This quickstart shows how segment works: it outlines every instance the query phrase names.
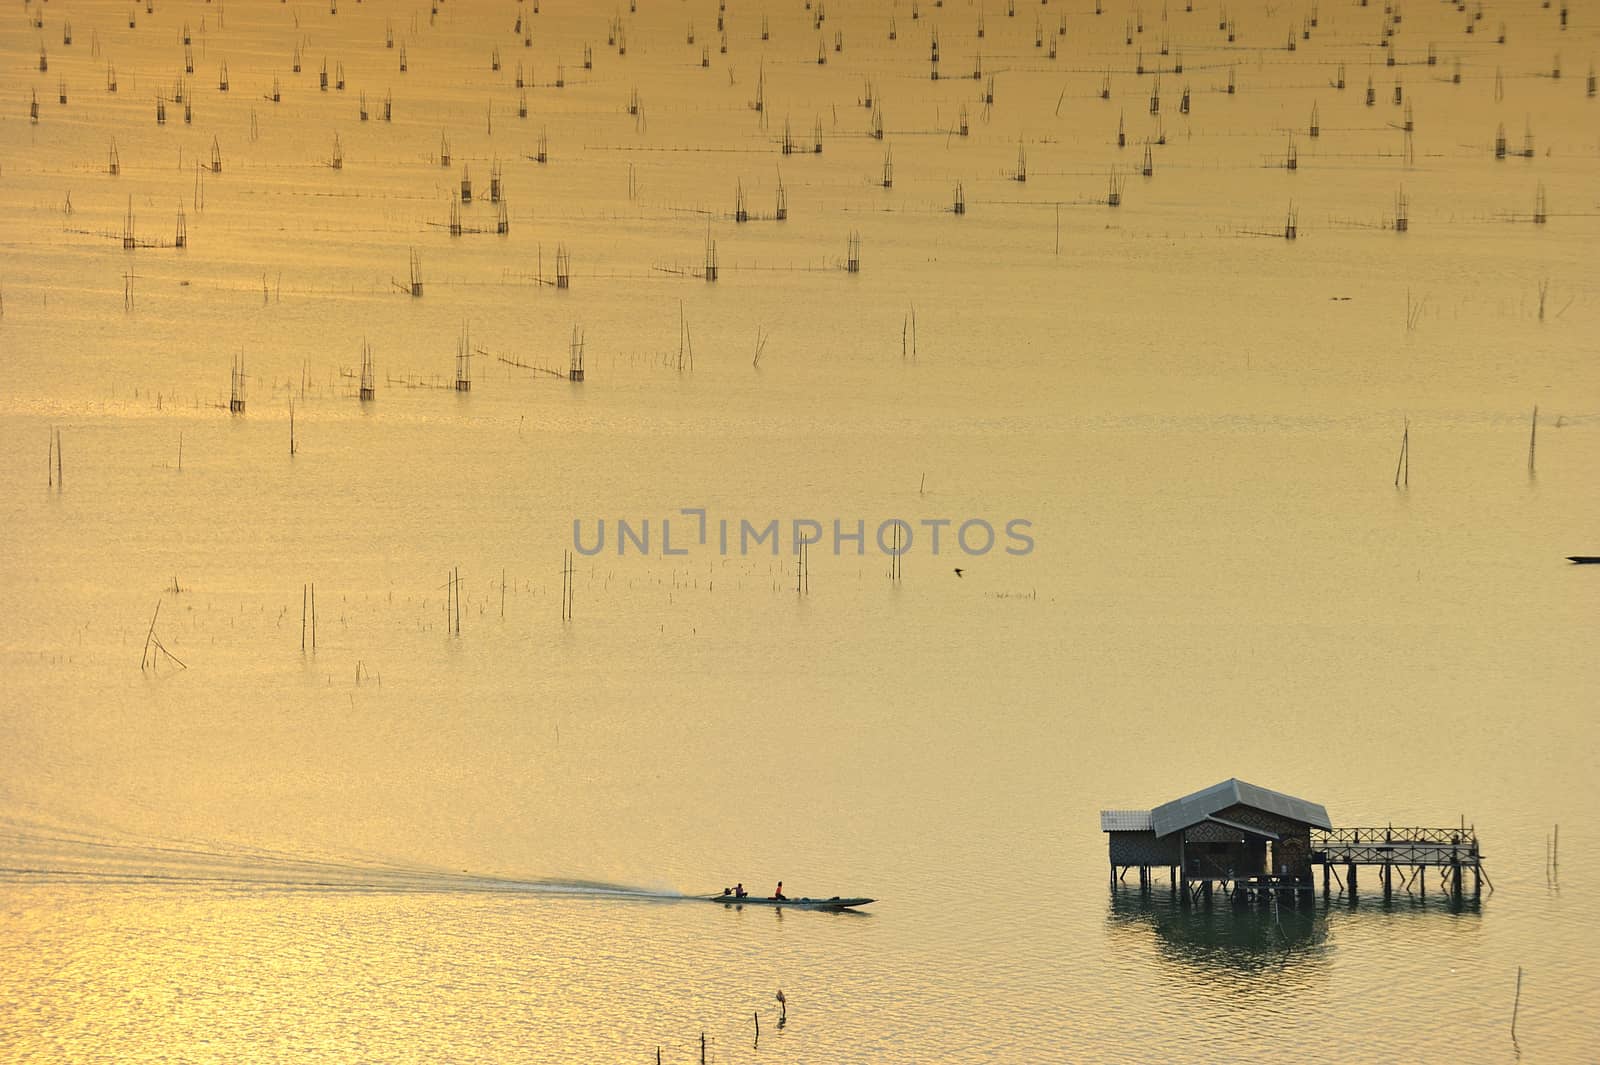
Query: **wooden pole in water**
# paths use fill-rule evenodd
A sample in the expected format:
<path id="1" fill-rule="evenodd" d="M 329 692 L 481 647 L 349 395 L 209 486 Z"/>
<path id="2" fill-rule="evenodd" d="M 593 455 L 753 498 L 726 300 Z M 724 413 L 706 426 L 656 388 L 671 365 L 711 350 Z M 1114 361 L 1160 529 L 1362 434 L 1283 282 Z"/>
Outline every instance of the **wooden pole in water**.
<path id="1" fill-rule="evenodd" d="M 759 1048 L 760 1031 L 759 1016 L 759 1012 L 758 1011 L 754 1013 L 755 1033 L 755 1048 Z"/>
<path id="2" fill-rule="evenodd" d="M 153 634 L 153 628 L 159 614 L 160 600 L 158 599 L 147 633 L 147 638 L 141 661 L 141 670 L 145 670 L 145 664 L 148 657 L 149 647 Z"/>
<path id="3" fill-rule="evenodd" d="M 1538 413 L 1538 407 L 1536 404 L 1532 413 L 1528 462 L 1529 473 L 1532 474 L 1535 469 L 1535 455 Z"/>
<path id="4" fill-rule="evenodd" d="M 1397 488 L 1409 484 L 1409 457 L 1408 452 L 1409 430 L 1409 420 L 1406 419 L 1402 440 L 1402 444 L 1398 460 L 1394 483 Z M 1402 471 L 1404 476 L 1402 481 Z"/>
<path id="5" fill-rule="evenodd" d="M 1511 1037 L 1515 1045 L 1516 1040 L 1516 1025 L 1520 1003 L 1520 991 L 1523 971 L 1520 965 L 1517 972 L 1516 992 L 1514 1000 L 1513 1015 L 1511 1025 Z"/>

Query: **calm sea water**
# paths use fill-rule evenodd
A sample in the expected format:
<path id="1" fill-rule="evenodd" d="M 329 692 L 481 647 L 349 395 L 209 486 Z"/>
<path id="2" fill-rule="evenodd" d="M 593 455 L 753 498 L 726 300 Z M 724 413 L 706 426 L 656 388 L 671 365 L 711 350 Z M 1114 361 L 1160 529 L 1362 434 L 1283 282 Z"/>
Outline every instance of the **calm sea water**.
<path id="1" fill-rule="evenodd" d="M 80 1 L 14 9 L 0 35 L 0 614 L 0 1056 L 11 1061 L 640 1061 L 718 1062 L 1232 1060 L 1284 1052 L 1307 1058 L 1594 1061 L 1600 948 L 1592 828 L 1597 584 L 1563 556 L 1600 552 L 1594 100 L 1585 96 L 1594 14 L 1513 2 L 1484 13 L 1408 5 L 1384 63 L 1382 8 L 1323 4 L 1310 37 L 1285 48 L 1311 10 L 1240 11 L 1231 48 L 1214 5 L 1151 7 L 1126 46 L 1127 5 L 995 4 L 835 4 L 819 29 L 801 3 L 729 5 L 724 55 L 712 3 L 421 6 L 156 3 L 154 11 Z M 1325 803 L 1336 824 L 1476 824 L 1495 891 L 1457 913 L 1436 892 L 1282 913 L 1177 912 L 1166 891 L 1108 890 L 1100 807 L 1149 806 L 1233 775 Z M 877 897 L 862 915 L 724 910 L 676 896 L 780 881 L 793 893 Z M 714 522 L 817 520 L 828 533 L 801 577 L 791 549 L 720 552 Z M 931 552 L 926 520 L 1029 521 L 1031 554 Z M 898 582 L 870 538 L 891 517 L 914 529 Z M 574 520 L 608 549 L 574 561 L 572 620 L 561 611 Z M 586 335 L 583 384 L 525 368 L 565 369 L 574 325 Z M 476 350 L 470 394 L 449 389 L 463 327 Z M 616 521 L 652 526 L 650 553 L 616 551 Z M 362 340 L 375 349 L 377 400 L 355 399 Z M 170 98 L 192 34 L 191 125 Z M 833 521 L 868 529 L 867 551 L 833 552 Z M 130 209 L 138 241 L 170 242 L 182 207 L 188 247 L 121 247 Z M 229 365 L 244 355 L 247 413 L 229 416 Z M 465 167 L 476 192 L 459 237 L 447 230 Z M 316 647 L 301 652 L 301 601 L 316 584 Z M 510 232 L 484 197 L 500 166 Z M 550 285 L 558 245 L 572 253 L 571 288 Z M 1493 158 L 1500 124 L 1514 154 L 1531 132 L 1534 158 Z M 150 632 L 176 659 L 139 669 Z M 705 508 L 713 533 L 702 546 L 682 508 Z M 400 294 L 416 249 L 426 295 Z M 842 270 L 852 231 L 862 238 L 860 274 Z M 1409 424 L 1409 486 L 1392 483 Z M 64 485 L 44 468 L 57 429 Z M 709 233 L 721 277 L 699 279 Z M 935 26 L 944 78 L 928 78 Z M 629 54 L 605 44 L 620 16 Z"/>

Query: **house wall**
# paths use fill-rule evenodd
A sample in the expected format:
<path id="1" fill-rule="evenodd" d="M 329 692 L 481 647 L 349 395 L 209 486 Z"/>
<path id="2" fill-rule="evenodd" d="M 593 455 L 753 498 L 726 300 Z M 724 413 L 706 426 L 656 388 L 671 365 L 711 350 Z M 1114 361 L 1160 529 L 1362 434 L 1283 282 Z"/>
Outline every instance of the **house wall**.
<path id="1" fill-rule="evenodd" d="M 1202 822 L 1183 831 L 1184 870 L 1189 877 L 1214 879 L 1253 876 L 1265 873 L 1267 864 L 1267 849 L 1265 841 L 1247 835 L 1239 830 L 1209 822 Z"/>
<path id="2" fill-rule="evenodd" d="M 1180 863 L 1179 845 L 1177 835 L 1158 840 L 1152 831 L 1114 831 L 1108 833 L 1110 861 L 1113 866 L 1176 866 Z"/>
<path id="3" fill-rule="evenodd" d="M 1275 875 L 1295 877 L 1309 881 L 1312 874 L 1310 855 L 1310 826 L 1306 824 L 1243 805 L 1236 805 L 1221 812 L 1218 816 L 1228 820 L 1258 828 L 1277 834 L 1281 838 L 1272 848 L 1272 868 L 1268 871 Z"/>

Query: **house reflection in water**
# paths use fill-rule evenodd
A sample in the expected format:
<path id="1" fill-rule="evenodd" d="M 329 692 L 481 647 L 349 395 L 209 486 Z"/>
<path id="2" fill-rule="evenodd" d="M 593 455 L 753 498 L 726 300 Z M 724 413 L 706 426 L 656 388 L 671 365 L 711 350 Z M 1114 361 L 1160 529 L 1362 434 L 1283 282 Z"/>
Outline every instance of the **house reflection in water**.
<path id="1" fill-rule="evenodd" d="M 1125 885 L 1112 892 L 1106 923 L 1115 937 L 1136 936 L 1149 928 L 1162 955 L 1170 960 L 1203 969 L 1249 972 L 1269 968 L 1280 971 L 1286 963 L 1310 964 L 1326 955 L 1330 914 L 1324 907 L 1280 908 L 1236 907 L 1196 908 L 1179 905 L 1176 898 L 1165 893 L 1152 894 Z"/>

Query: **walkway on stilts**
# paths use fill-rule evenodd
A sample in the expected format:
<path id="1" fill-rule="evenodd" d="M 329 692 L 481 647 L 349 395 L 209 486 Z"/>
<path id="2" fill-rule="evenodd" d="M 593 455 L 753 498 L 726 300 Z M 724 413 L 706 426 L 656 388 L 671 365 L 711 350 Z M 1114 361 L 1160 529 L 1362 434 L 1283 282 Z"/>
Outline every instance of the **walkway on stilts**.
<path id="1" fill-rule="evenodd" d="M 1442 870 L 1442 888 L 1459 896 L 1463 893 L 1462 874 L 1465 869 L 1473 873 L 1473 895 L 1479 894 L 1483 882 L 1494 888 L 1483 869 L 1483 856 L 1473 827 L 1464 824 L 1458 827 L 1442 828 L 1384 826 L 1315 830 L 1311 832 L 1312 864 L 1322 864 L 1324 894 L 1330 890 L 1330 877 L 1339 878 L 1332 866 L 1343 865 L 1352 895 L 1356 888 L 1359 866 L 1377 867 L 1385 895 L 1392 893 L 1396 868 L 1404 878 L 1400 888 L 1409 891 L 1413 883 L 1426 895 L 1426 868 L 1435 867 Z"/>

